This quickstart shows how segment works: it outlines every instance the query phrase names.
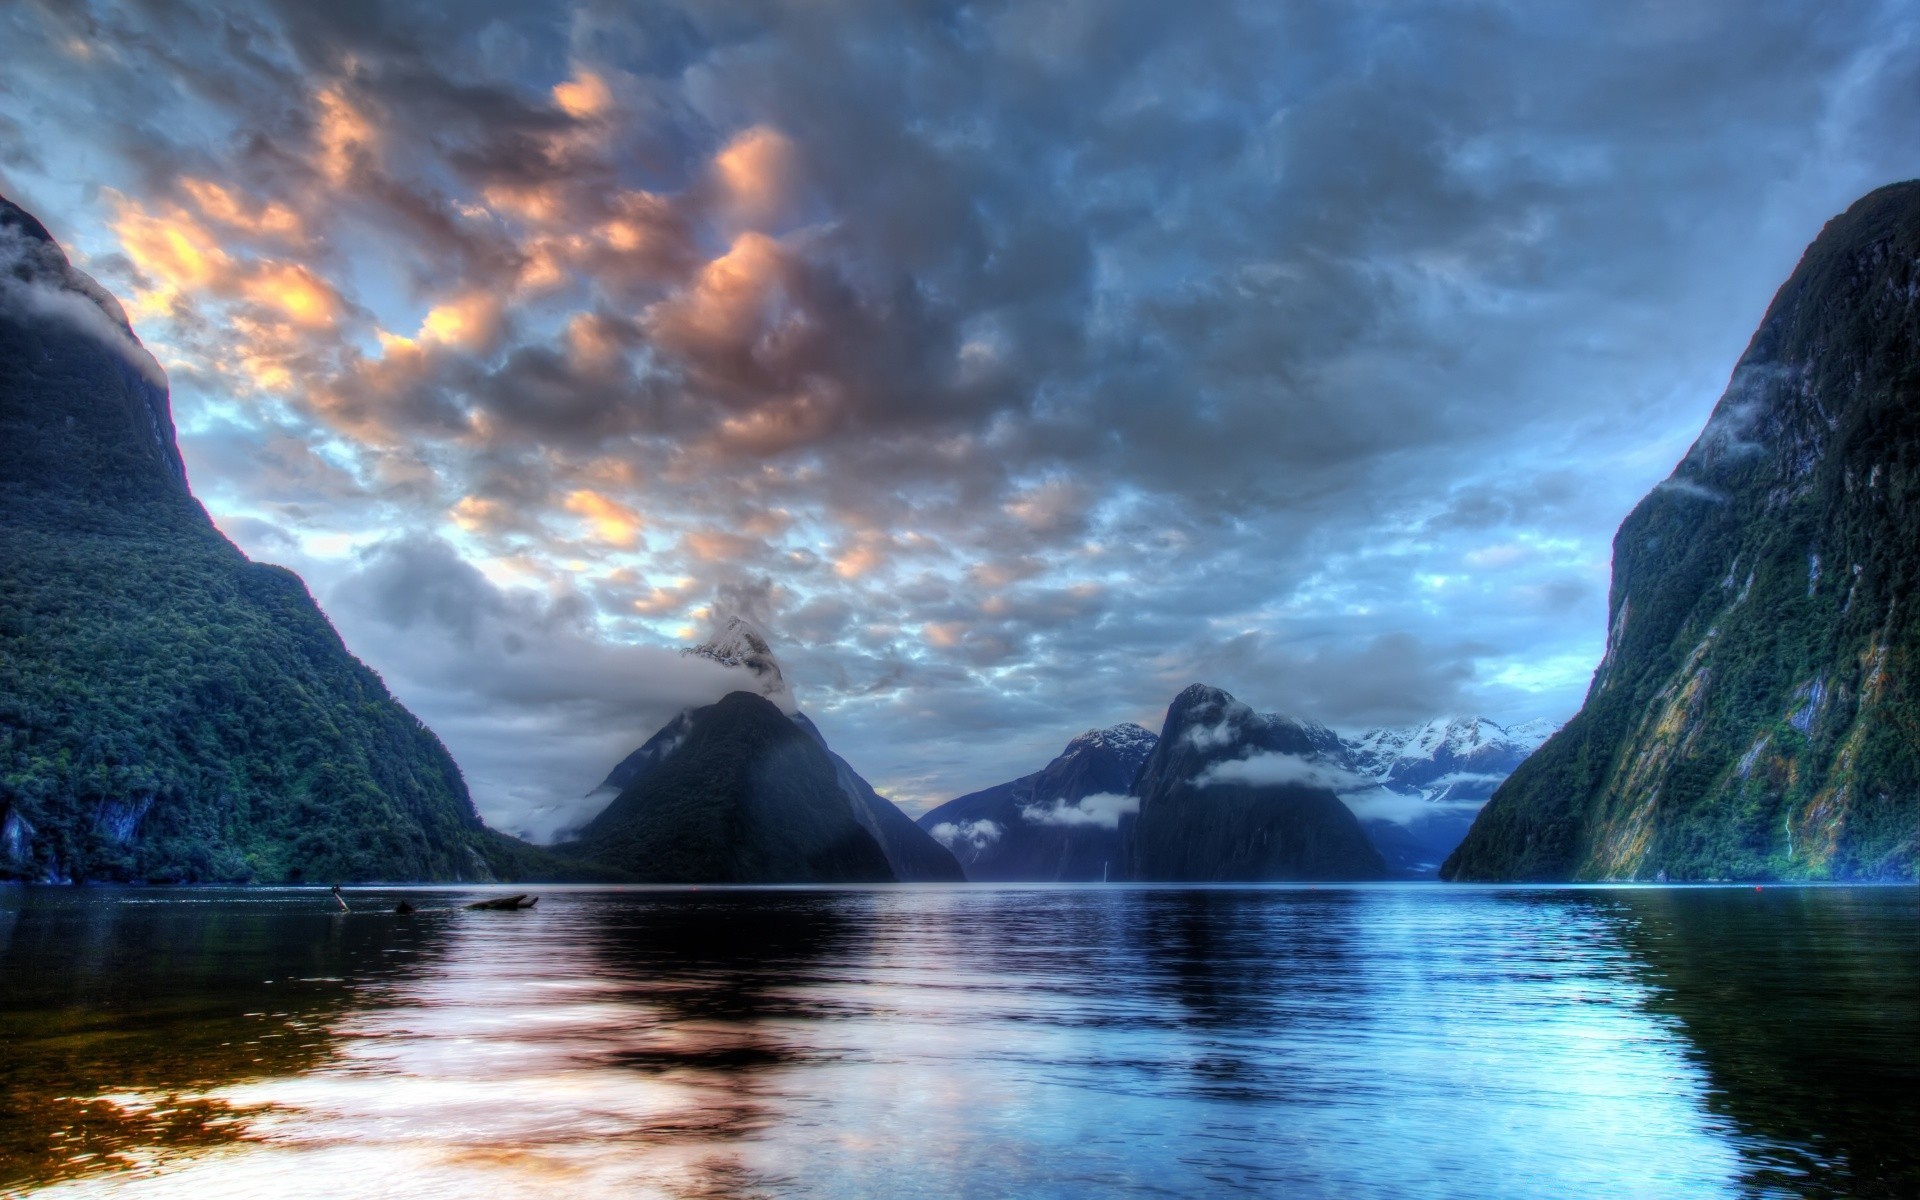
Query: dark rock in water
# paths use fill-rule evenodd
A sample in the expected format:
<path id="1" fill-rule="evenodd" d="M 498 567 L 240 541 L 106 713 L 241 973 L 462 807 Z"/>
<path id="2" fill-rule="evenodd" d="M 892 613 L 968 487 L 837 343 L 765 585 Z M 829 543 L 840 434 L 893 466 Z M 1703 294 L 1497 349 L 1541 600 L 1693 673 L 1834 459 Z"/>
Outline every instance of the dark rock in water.
<path id="1" fill-rule="evenodd" d="M 175 441 L 166 379 L 111 295 L 71 265 L 39 221 L 0 198 L 0 878 L 259 881 L 488 878 L 538 873 L 556 860 L 484 828 L 446 748 L 348 651 L 292 571 L 250 561 L 219 532 L 190 492 Z"/>
<path id="2" fill-rule="evenodd" d="M 407 900 L 403 899 L 396 905 L 395 913 L 400 915 L 413 914 L 416 910 L 416 906 Z"/>
<path id="3" fill-rule="evenodd" d="M 508 896 L 473 902 L 465 906 L 468 910 L 501 911 L 513 911 L 533 908 L 537 903 L 538 897 L 530 897 L 524 894 Z"/>
<path id="4" fill-rule="evenodd" d="M 1087 882 L 1125 878 L 1128 867 L 1125 846 L 1139 803 L 1132 790 L 1135 777 L 1158 740 L 1152 732 L 1131 723 L 1076 736 L 1043 770 L 944 803 L 920 817 L 917 823 L 953 852 L 970 880 Z"/>
<path id="5" fill-rule="evenodd" d="M 887 882 L 897 879 L 878 840 L 858 820 L 831 756 L 818 742 L 763 695 L 741 691 L 688 713 L 673 749 L 648 763 L 606 808 L 583 828 L 580 838 L 555 849 L 610 865 L 645 881 L 703 883 Z"/>
<path id="6" fill-rule="evenodd" d="M 1350 778 L 1334 764 L 1344 761 L 1345 749 L 1337 735 L 1323 726 L 1256 712 L 1219 689 L 1194 684 L 1174 699 L 1159 739 L 1135 784 L 1141 801 L 1130 854 L 1132 877 L 1145 881 L 1215 882 L 1364 880 L 1386 877 L 1388 868 L 1356 818 L 1333 790 Z"/>
<path id="7" fill-rule="evenodd" d="M 1442 871 L 1452 879 L 1851 879 L 1920 878 L 1920 561 L 1920 205 L 1920 181 L 1878 189 L 1828 223 L 1774 299 L 1701 436 L 1671 475 L 1631 512 L 1616 536 L 1607 648 L 1580 712 L 1501 786 Z"/>

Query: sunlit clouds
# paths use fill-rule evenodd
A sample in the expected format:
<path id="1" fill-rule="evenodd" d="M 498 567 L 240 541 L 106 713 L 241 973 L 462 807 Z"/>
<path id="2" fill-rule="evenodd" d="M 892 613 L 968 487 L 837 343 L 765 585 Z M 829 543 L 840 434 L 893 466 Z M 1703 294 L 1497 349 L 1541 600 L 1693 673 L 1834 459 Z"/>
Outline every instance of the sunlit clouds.
<path id="1" fill-rule="evenodd" d="M 720 9 L 704 5 L 331 5 L 89 2 L 16 6 L 0 19 L 0 190 L 38 212 L 126 309 L 167 373 L 195 492 L 248 553 L 298 568 L 347 639 L 451 745 L 483 810 L 506 826 L 584 792 L 676 709 L 727 685 L 677 656 L 720 606 L 750 604 L 835 749 L 912 807 L 1033 770 L 1082 728 L 1133 719 L 1154 727 L 1169 696 L 1196 679 L 1339 726 L 1474 710 L 1502 720 L 1566 716 L 1599 654 L 1612 529 L 1691 441 L 1768 297 L 1822 221 L 1871 186 L 1920 171 L 1912 64 L 1873 50 L 1920 33 L 1908 7 L 1862 0 L 1825 15 L 1707 5 L 1686 22 L 1636 10 L 1601 29 L 1536 10 L 1489 10 L 1470 21 L 1352 6 L 1193 10 L 1152 4 Z"/>

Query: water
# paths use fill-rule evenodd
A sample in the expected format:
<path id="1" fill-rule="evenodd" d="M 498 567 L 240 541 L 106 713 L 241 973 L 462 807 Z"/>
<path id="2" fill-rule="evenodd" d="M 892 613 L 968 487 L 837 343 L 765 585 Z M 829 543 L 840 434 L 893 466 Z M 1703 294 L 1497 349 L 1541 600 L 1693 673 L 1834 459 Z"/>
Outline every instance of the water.
<path id="1" fill-rule="evenodd" d="M 43 1196 L 348 1197 L 1160 1196 L 1499 1197 L 1920 1195 L 1920 892 L 1913 889 L 1482 889 L 1414 885 L 1316 889 L 878 888 L 863 890 L 545 889 L 534 911 L 464 912 L 468 891 L 409 890 L 422 912 L 333 914 L 323 891 L 0 889 L 0 1193 Z M 356 909 L 389 908 L 402 892 L 349 892 Z"/>

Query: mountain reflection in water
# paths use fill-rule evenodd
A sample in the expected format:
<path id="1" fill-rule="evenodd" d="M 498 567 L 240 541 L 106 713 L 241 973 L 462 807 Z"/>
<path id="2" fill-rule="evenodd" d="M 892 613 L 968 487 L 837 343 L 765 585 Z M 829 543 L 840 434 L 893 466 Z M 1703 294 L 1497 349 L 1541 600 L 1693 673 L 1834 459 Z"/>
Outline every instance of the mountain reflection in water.
<path id="1" fill-rule="evenodd" d="M 416 1197 L 1197 1195 L 1422 1196 L 1910 1195 L 1920 1188 L 1911 1132 L 1920 1122 L 1920 894 L 1910 889 L 1513 889 L 1389 885 L 1347 888 L 1198 889 L 909 887 L 842 890 L 547 889 L 534 911 L 466 912 L 467 891 L 409 891 L 421 912 L 329 914 L 323 891 L 0 889 L 0 1187 L 43 1195 Z M 391 907 L 400 892 L 349 892 L 357 908 Z"/>

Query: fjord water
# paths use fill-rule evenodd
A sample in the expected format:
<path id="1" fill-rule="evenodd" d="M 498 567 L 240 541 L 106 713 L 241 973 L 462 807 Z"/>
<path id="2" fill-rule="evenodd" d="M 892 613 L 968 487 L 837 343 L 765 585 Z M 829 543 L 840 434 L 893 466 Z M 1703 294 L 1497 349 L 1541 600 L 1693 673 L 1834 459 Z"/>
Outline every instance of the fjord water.
<path id="1" fill-rule="evenodd" d="M 337 915 L 319 890 L 0 889 L 0 1193 L 135 1196 L 569 1196 L 1521 1196 L 1914 1195 L 1920 1179 L 1920 892 L 1910 888 L 1468 888 L 1390 885 L 1344 888 L 547 889 L 530 912 L 465 912 L 473 891 L 407 891 L 422 912 L 392 915 L 399 891 L 348 892 L 357 912 Z"/>

